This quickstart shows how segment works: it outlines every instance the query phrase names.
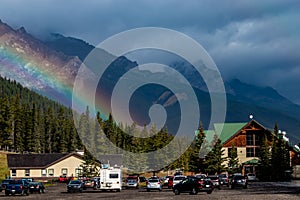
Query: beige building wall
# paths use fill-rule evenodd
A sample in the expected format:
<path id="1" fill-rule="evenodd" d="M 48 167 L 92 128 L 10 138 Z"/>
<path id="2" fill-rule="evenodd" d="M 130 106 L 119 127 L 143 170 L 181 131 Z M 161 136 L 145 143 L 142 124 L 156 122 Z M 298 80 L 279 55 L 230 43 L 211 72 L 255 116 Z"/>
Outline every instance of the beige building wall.
<path id="1" fill-rule="evenodd" d="M 246 157 L 246 147 L 237 147 L 237 154 L 239 161 L 240 166 L 243 163 L 254 158 L 258 158 L 256 157 Z M 225 151 L 224 152 L 223 157 L 228 157 L 228 148 L 226 147 L 221 148 Z M 228 160 L 223 163 L 227 166 L 228 166 Z"/>
<path id="2" fill-rule="evenodd" d="M 76 169 L 79 168 L 81 169 L 80 165 L 82 165 L 84 161 L 74 156 L 72 156 L 52 165 L 45 169 L 29 169 L 29 176 L 26 176 L 25 171 L 25 169 L 19 169 L 15 170 L 15 176 L 13 176 L 13 170 L 10 170 L 10 177 L 13 178 L 21 178 L 40 177 L 54 177 L 56 178 L 62 175 L 62 169 L 66 169 L 67 174 L 65 175 L 69 177 L 73 175 L 74 177 L 78 174 L 76 174 Z M 52 175 L 48 173 L 53 172 L 53 175 Z"/>
<path id="3" fill-rule="evenodd" d="M 72 176 L 73 174 L 74 178 L 77 174 L 76 173 L 76 169 L 78 168 L 82 168 L 79 166 L 83 164 L 83 160 L 78 158 L 74 156 L 71 156 L 53 165 L 48 167 L 47 170 L 47 177 L 49 177 L 49 173 L 53 168 L 53 177 L 58 177 L 62 175 L 62 171 L 63 169 L 67 169 L 67 175 L 65 176 Z"/>

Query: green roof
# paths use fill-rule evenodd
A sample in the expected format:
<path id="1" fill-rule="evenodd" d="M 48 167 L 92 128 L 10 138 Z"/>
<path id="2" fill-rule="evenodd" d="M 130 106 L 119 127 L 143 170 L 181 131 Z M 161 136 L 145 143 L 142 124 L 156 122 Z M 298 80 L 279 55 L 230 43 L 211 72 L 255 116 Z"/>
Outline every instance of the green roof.
<path id="1" fill-rule="evenodd" d="M 206 138 L 205 138 L 209 145 L 210 144 L 211 144 L 214 138 L 215 132 L 214 130 L 206 130 L 204 131 L 206 135 Z"/>
<path id="2" fill-rule="evenodd" d="M 247 122 L 243 123 L 215 123 L 214 126 L 215 132 L 219 137 L 221 139 L 222 143 L 225 143 L 227 141 L 235 134 L 244 127 L 247 123 Z"/>
<path id="3" fill-rule="evenodd" d="M 214 130 L 205 130 L 206 138 L 205 138 L 209 145 L 213 140 L 214 138 L 214 135 L 216 135 L 221 139 L 222 143 L 225 143 L 227 141 L 235 134 L 244 127 L 247 123 L 247 122 L 243 123 L 215 123 L 214 126 Z M 196 136 L 199 132 L 199 130 L 197 130 L 196 129 L 195 134 Z"/>

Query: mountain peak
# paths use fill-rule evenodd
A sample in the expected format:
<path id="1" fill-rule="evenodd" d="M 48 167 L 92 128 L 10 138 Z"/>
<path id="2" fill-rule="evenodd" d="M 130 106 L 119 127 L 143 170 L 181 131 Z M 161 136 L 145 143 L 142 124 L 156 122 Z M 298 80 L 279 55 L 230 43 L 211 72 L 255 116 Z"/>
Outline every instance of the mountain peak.
<path id="1" fill-rule="evenodd" d="M 23 27 L 20 28 L 16 31 L 21 34 L 26 34 L 27 33 L 25 28 Z"/>

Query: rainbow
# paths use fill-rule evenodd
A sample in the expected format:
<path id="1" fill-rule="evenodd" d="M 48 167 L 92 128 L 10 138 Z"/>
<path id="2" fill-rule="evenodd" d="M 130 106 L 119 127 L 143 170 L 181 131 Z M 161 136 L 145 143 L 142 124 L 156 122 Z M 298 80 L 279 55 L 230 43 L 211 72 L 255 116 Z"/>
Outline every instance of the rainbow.
<path id="1" fill-rule="evenodd" d="M 46 60 L 44 60 L 38 55 L 31 55 L 27 54 L 21 49 L 17 48 L 13 49 L 14 48 L 0 46 L 0 75 L 9 79 L 15 80 L 25 87 L 26 87 L 67 106 L 72 106 L 72 99 L 74 79 L 76 77 L 65 76 L 67 75 L 62 73 L 62 68 L 59 68 Z M 90 108 L 91 107 L 84 97 L 78 99 L 85 109 L 88 104 Z M 107 113 L 105 110 L 109 112 L 109 109 L 100 109 L 102 114 Z"/>

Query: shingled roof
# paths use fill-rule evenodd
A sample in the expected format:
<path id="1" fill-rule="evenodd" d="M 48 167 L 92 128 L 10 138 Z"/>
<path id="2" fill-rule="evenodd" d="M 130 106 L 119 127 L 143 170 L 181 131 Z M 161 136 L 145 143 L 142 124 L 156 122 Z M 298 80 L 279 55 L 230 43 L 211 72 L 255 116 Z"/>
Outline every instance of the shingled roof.
<path id="1" fill-rule="evenodd" d="M 71 156 L 75 156 L 79 158 L 82 158 L 82 156 L 76 153 L 51 153 L 47 154 L 9 154 L 7 155 L 8 167 L 11 169 L 15 169 L 19 168 L 24 169 L 41 168 L 45 168 L 54 164 L 62 160 Z"/>

